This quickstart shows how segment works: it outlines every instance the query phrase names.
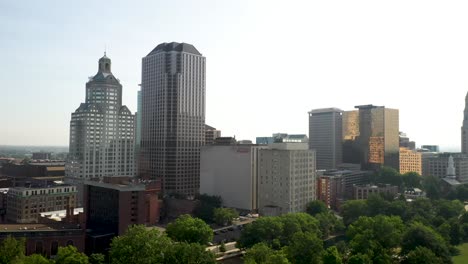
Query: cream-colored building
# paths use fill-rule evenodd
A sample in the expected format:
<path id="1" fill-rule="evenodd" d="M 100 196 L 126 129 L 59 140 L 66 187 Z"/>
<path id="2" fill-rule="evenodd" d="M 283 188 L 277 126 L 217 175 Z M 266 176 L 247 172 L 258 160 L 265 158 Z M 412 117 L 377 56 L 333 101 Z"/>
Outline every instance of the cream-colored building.
<path id="1" fill-rule="evenodd" d="M 400 161 L 399 168 L 400 166 L 400 173 L 403 174 L 409 172 L 415 172 L 419 174 L 420 175 L 422 175 L 422 156 L 421 152 L 419 152 L 404 147 L 400 147 L 400 153 L 399 157 Z"/>
<path id="2" fill-rule="evenodd" d="M 305 211 L 307 203 L 316 199 L 316 162 L 315 151 L 308 149 L 308 143 L 273 143 L 266 149 L 259 150 L 258 207 L 261 214 L 265 215 L 301 212 Z"/>

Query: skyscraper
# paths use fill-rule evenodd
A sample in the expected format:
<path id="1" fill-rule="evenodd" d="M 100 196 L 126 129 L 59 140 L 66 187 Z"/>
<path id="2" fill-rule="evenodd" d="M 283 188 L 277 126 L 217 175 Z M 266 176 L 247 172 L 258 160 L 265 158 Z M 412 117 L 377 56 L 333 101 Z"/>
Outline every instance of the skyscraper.
<path id="1" fill-rule="evenodd" d="M 359 109 L 359 135 L 357 138 L 357 143 L 359 147 L 361 156 L 361 164 L 364 169 L 375 169 L 383 165 L 392 167 L 397 170 L 399 170 L 399 113 L 397 109 L 390 109 L 382 106 L 364 105 L 359 106 L 354 107 Z"/>
<path id="2" fill-rule="evenodd" d="M 335 108 L 326 108 L 322 109 L 316 109 L 309 112 L 309 148 L 316 150 L 316 163 L 317 169 L 335 169 L 338 164 L 342 163 L 342 110 Z"/>
<path id="3" fill-rule="evenodd" d="M 461 128 L 461 149 L 463 154 L 468 154 L 468 93 L 465 98 L 465 104 L 464 115 L 463 124 Z"/>
<path id="4" fill-rule="evenodd" d="M 185 195 L 193 195 L 199 193 L 200 177 L 200 147 L 204 145 L 205 137 L 205 57 L 191 44 L 173 42 L 160 44 L 147 55 L 142 61 L 142 136 L 139 169 L 139 176 L 144 178 L 161 180 L 163 194 L 175 193 Z"/>
<path id="5" fill-rule="evenodd" d="M 134 145 L 134 116 L 126 106 L 122 105 L 122 86 L 119 80 L 111 73 L 111 61 L 105 54 L 98 62 L 98 73 L 86 83 L 86 99 L 71 116 L 70 129 L 70 135 L 69 158 L 66 165 L 66 180 L 78 185 L 79 201 L 81 201 L 83 179 L 100 178 L 107 176 L 135 176 Z"/>

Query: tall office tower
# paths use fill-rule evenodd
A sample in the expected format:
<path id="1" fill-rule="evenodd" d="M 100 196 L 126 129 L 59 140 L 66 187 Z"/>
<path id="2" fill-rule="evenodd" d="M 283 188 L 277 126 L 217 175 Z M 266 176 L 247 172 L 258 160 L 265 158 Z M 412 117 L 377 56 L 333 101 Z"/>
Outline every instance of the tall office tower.
<path id="1" fill-rule="evenodd" d="M 463 124 L 461 128 L 461 149 L 463 154 L 468 154 L 468 93 L 465 98 L 465 104 L 464 115 Z"/>
<path id="2" fill-rule="evenodd" d="M 77 200 L 82 201 L 83 179 L 100 178 L 107 176 L 135 176 L 134 145 L 134 116 L 126 106 L 122 105 L 122 86 L 119 80 L 111 73 L 111 61 L 105 54 L 98 62 L 98 73 L 86 83 L 86 99 L 72 115 L 70 125 L 70 135 L 69 158 L 66 165 L 66 181 L 77 185 L 79 195 Z"/>
<path id="3" fill-rule="evenodd" d="M 316 150 L 316 163 L 317 169 L 335 169 L 337 165 L 342 163 L 342 110 L 335 108 L 326 108 L 322 109 L 316 109 L 309 112 L 309 148 Z"/>
<path id="4" fill-rule="evenodd" d="M 357 140 L 359 136 L 359 111 L 354 110 L 352 111 L 347 111 L 343 112 L 342 117 L 342 126 L 343 158 L 343 163 L 347 163 L 360 164 L 361 162 L 361 153 L 358 145 Z"/>
<path id="5" fill-rule="evenodd" d="M 139 169 L 139 177 L 153 179 L 160 179 L 162 184 L 162 190 L 164 194 L 176 193 L 190 196 L 199 193 L 200 177 L 200 147 L 204 145 L 205 141 L 205 57 L 191 44 L 173 42 L 160 44 L 142 60 L 142 136 Z"/>
<path id="6" fill-rule="evenodd" d="M 366 105 L 362 105 L 354 107 L 359 109 L 359 136 L 357 140 L 361 154 L 361 166 L 365 169 L 376 169 L 384 165 L 399 170 L 399 113 L 397 109 L 390 109 L 382 106 Z"/>
<path id="7" fill-rule="evenodd" d="M 217 138 L 221 137 L 221 131 L 215 128 L 205 124 L 205 145 L 213 145 L 216 139 Z"/>

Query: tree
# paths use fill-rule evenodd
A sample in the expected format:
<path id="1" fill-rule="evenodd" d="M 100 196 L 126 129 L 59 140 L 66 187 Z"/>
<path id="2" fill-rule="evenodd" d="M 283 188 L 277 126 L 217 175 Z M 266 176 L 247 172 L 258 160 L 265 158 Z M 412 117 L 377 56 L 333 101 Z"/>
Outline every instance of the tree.
<path id="1" fill-rule="evenodd" d="M 447 242 L 443 239 L 441 235 L 436 232 L 430 227 L 429 227 L 417 222 L 412 224 L 404 234 L 401 246 L 401 253 L 403 256 L 408 255 L 410 251 L 414 250 L 418 247 L 425 247 L 431 251 L 445 263 L 451 263 L 451 258 Z"/>
<path id="2" fill-rule="evenodd" d="M 350 225 L 347 231 L 347 236 L 350 240 L 349 245 L 352 253 L 358 253 L 365 254 L 371 258 L 374 263 L 387 263 L 394 250 L 400 245 L 404 230 L 404 226 L 401 218 L 394 216 L 387 216 L 379 215 L 374 217 L 361 217 L 356 221 Z"/>
<path id="3" fill-rule="evenodd" d="M 368 212 L 368 208 L 367 204 L 365 200 L 349 200 L 344 203 L 342 207 L 342 211 L 343 221 L 346 226 L 347 226 L 356 220 L 361 216 L 366 216 Z"/>
<path id="4" fill-rule="evenodd" d="M 293 236 L 289 246 L 286 247 L 286 253 L 289 261 L 293 263 L 302 264 L 317 264 L 321 263 L 322 259 L 323 247 L 323 241 L 317 237 L 316 233 L 306 232 L 296 232 Z"/>
<path id="5" fill-rule="evenodd" d="M 112 240 L 111 247 L 109 254 L 111 262 L 115 264 L 136 263 L 163 263 L 164 259 L 164 252 L 167 252 L 172 243 L 170 239 L 155 229 L 147 230 L 145 226 L 142 225 L 130 226 L 124 235 L 116 237 Z"/>
<path id="6" fill-rule="evenodd" d="M 413 250 L 410 251 L 407 255 L 402 262 L 402 264 L 442 264 L 444 263 L 441 258 L 437 257 L 432 251 L 427 248 L 418 246 Z"/>
<path id="7" fill-rule="evenodd" d="M 367 202 L 368 215 L 371 216 L 375 216 L 381 214 L 386 214 L 390 204 L 391 203 L 387 201 L 379 194 L 370 194 L 368 198 L 366 202 Z"/>
<path id="8" fill-rule="evenodd" d="M 282 224 L 283 229 L 279 238 L 282 246 L 288 245 L 290 242 L 294 234 L 298 232 L 308 232 L 316 234 L 319 237 L 321 237 L 321 233 L 319 227 L 319 222 L 317 219 L 306 213 L 288 213 L 290 214 L 285 214 L 278 217 Z"/>
<path id="9" fill-rule="evenodd" d="M 69 245 L 70 246 L 64 247 L 60 247 L 59 246 L 57 255 L 55 259 L 55 263 L 58 264 L 87 264 L 89 263 L 88 258 L 85 254 L 78 252 L 77 248 Z"/>
<path id="10" fill-rule="evenodd" d="M 325 203 L 320 200 L 313 200 L 306 205 L 306 212 L 311 215 L 314 216 L 321 213 L 325 213 L 328 212 L 328 209 Z"/>
<path id="11" fill-rule="evenodd" d="M 26 242 L 24 238 L 22 238 L 18 240 L 10 236 L 9 236 L 1 243 L 0 248 L 0 264 L 8 264 L 12 262 L 16 259 L 20 259 L 24 257 L 25 251 L 25 244 Z"/>
<path id="12" fill-rule="evenodd" d="M 464 211 L 464 205 L 459 200 L 455 200 L 449 201 L 451 200 L 439 199 L 441 200 L 437 200 L 433 201 L 433 206 L 436 210 L 436 214 L 443 217 L 447 219 L 455 217 L 459 217 Z"/>
<path id="13" fill-rule="evenodd" d="M 90 264 L 104 264 L 105 262 L 105 255 L 98 253 L 94 253 L 89 256 L 89 260 Z"/>
<path id="14" fill-rule="evenodd" d="M 337 248 L 338 247 L 333 246 L 328 248 L 327 248 L 323 255 L 322 260 L 323 258 L 323 264 L 342 264 L 342 260 Z"/>
<path id="15" fill-rule="evenodd" d="M 32 254 L 34 255 L 27 256 L 12 262 L 12 264 L 49 264 L 54 262 L 50 261 L 41 255 L 37 254 Z"/>
<path id="16" fill-rule="evenodd" d="M 421 186 L 421 182 L 422 178 L 418 173 L 414 172 L 408 172 L 404 174 L 400 176 L 402 176 L 405 187 L 412 188 L 420 188 Z"/>
<path id="17" fill-rule="evenodd" d="M 225 226 L 226 225 L 231 225 L 234 218 L 236 218 L 239 216 L 238 212 L 234 209 L 230 208 L 215 208 L 213 213 L 216 224 Z"/>
<path id="18" fill-rule="evenodd" d="M 199 243 L 205 245 L 213 239 L 213 230 L 202 220 L 198 218 L 194 218 L 189 215 L 182 215 L 173 222 L 167 226 L 166 231 L 167 236 L 174 240 L 174 241 L 192 243 Z"/>
<path id="19" fill-rule="evenodd" d="M 199 202 L 195 208 L 193 213 L 197 217 L 205 221 L 206 222 L 212 222 L 214 218 L 214 209 L 216 208 L 220 208 L 222 205 L 222 200 L 220 196 L 211 196 L 207 194 L 201 194 L 196 197 Z"/>
<path id="20" fill-rule="evenodd" d="M 438 177 L 432 176 L 425 176 L 423 179 L 423 185 L 422 183 L 423 188 L 426 192 L 426 196 L 431 199 L 439 199 L 441 196 L 441 181 Z"/>
<path id="21" fill-rule="evenodd" d="M 340 232 L 344 230 L 344 225 L 341 219 L 338 219 L 334 214 L 330 212 L 325 212 L 327 213 L 322 213 L 315 215 L 315 217 L 319 222 L 319 224 L 320 230 L 322 234 L 322 238 L 328 238 L 331 234 L 335 234 L 336 232 Z"/>
<path id="22" fill-rule="evenodd" d="M 216 260 L 214 254 L 206 250 L 205 247 L 197 243 L 191 243 L 191 244 L 184 242 L 178 243 L 173 243 L 169 250 L 165 252 L 164 257 L 164 262 L 160 263 L 183 264 L 216 264 Z"/>
<path id="23" fill-rule="evenodd" d="M 383 166 L 380 170 L 376 176 L 375 182 L 378 183 L 382 183 L 394 185 L 398 186 L 402 186 L 403 182 L 403 180 L 400 173 L 396 170 L 390 167 Z"/>
<path id="24" fill-rule="evenodd" d="M 226 252 L 226 247 L 224 241 L 222 241 L 219 247 L 219 251 L 222 252 Z"/>
<path id="25" fill-rule="evenodd" d="M 261 217 L 252 223 L 246 226 L 243 230 L 240 238 L 237 245 L 241 248 L 246 248 L 251 247 L 256 244 L 264 241 L 267 245 L 272 246 L 279 247 L 280 243 L 279 241 L 282 235 L 283 229 L 283 224 L 278 217 Z"/>
<path id="26" fill-rule="evenodd" d="M 373 263 L 369 257 L 370 256 L 364 255 L 366 254 L 362 254 L 358 253 L 360 254 L 353 255 L 349 258 L 348 263 L 349 264 L 371 264 Z"/>
<path id="27" fill-rule="evenodd" d="M 267 244 L 263 243 L 258 243 L 251 248 L 247 250 L 244 259 L 244 263 L 249 264 L 288 264 L 290 263 L 282 251 L 276 251 L 270 248 Z"/>

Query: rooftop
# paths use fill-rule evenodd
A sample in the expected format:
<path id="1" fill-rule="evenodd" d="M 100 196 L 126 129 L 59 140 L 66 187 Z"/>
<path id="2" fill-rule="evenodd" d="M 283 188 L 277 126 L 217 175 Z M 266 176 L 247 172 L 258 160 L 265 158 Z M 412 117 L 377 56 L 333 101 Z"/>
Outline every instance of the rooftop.
<path id="1" fill-rule="evenodd" d="M 79 225 L 75 224 L 63 223 L 60 223 L 56 224 L 0 224 L 0 233 L 22 232 L 29 231 L 27 232 L 50 231 L 69 230 L 73 229 L 78 230 L 82 228 Z"/>
<path id="2" fill-rule="evenodd" d="M 193 45 L 185 43 L 169 42 L 171 43 L 164 43 L 160 44 L 150 52 L 147 56 L 149 56 L 162 52 L 168 52 L 172 51 L 189 53 L 197 55 L 202 55 Z"/>

